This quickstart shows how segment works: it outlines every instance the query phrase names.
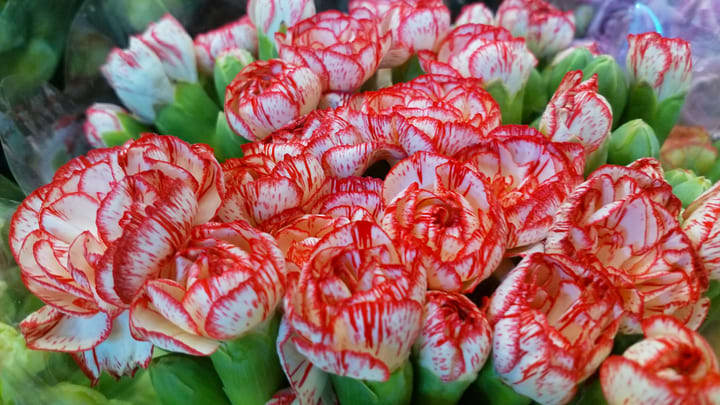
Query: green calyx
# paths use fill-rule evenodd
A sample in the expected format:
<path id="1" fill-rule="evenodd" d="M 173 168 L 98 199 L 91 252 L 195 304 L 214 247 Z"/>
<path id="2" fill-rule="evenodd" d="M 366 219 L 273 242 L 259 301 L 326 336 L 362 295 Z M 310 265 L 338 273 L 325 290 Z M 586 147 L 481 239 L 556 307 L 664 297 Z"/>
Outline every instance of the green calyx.
<path id="1" fill-rule="evenodd" d="M 559 61 L 547 67 L 543 72 L 546 83 L 546 94 L 552 94 L 556 91 L 565 75 L 569 72 L 575 70 L 580 70 L 584 68 L 593 60 L 593 55 L 586 47 L 581 47 L 576 49 Z"/>
<path id="2" fill-rule="evenodd" d="M 230 52 L 223 54 L 216 59 L 213 71 L 213 76 L 216 93 L 222 105 L 224 103 L 226 88 L 243 68 L 254 61 L 252 54 L 245 50 L 241 49 L 235 49 Z"/>
<path id="3" fill-rule="evenodd" d="M 476 375 L 467 377 L 465 379 L 447 382 L 442 380 L 430 370 L 421 366 L 416 364 L 414 370 L 414 379 L 413 404 L 420 405 L 456 405 L 466 390 L 475 379 Z"/>
<path id="4" fill-rule="evenodd" d="M 154 359 L 149 369 L 151 380 L 160 401 L 163 405 L 196 405 L 200 403 L 225 404 L 230 404 L 222 389 L 222 383 L 213 368 L 212 362 L 207 357 L 198 357 L 174 353 Z"/>
<path id="5" fill-rule="evenodd" d="M 640 118 L 649 124 L 654 130 L 660 144 L 662 145 L 677 121 L 680 113 L 685 101 L 685 94 L 678 95 L 662 100 L 657 100 L 654 89 L 647 83 L 643 82 L 634 85 L 630 87 L 628 101 L 623 118 L 624 121 Z"/>
<path id="6" fill-rule="evenodd" d="M 542 114 L 546 107 L 549 98 L 547 93 L 545 80 L 537 69 L 533 69 L 530 75 L 524 91 L 522 117 L 522 123 L 526 124 L 532 122 Z"/>
<path id="7" fill-rule="evenodd" d="M 406 361 L 399 369 L 392 373 L 387 381 L 381 382 L 359 380 L 347 377 L 331 374 L 330 376 L 337 396 L 340 403 L 344 405 L 406 405 L 411 404 L 413 384 L 413 368 L 410 362 Z"/>
<path id="8" fill-rule="evenodd" d="M 658 158 L 660 148 L 659 143 L 653 129 L 641 119 L 635 119 L 624 124 L 617 129 L 611 134 L 607 160 L 609 164 L 627 165 L 640 158 L 647 157 L 651 157 Z"/>
<path id="9" fill-rule="evenodd" d="M 217 119 L 218 107 L 205 91 L 200 83 L 177 83 L 174 101 L 160 110 L 157 114 L 155 124 L 162 133 L 173 135 L 189 143 L 209 143 L 214 147 L 211 143 L 215 130 Z"/>
<path id="10" fill-rule="evenodd" d="M 523 115 L 524 93 L 525 90 L 523 89 L 514 94 L 510 94 L 504 84 L 500 81 L 496 80 L 487 85 L 486 89 L 498 104 L 501 110 L 502 120 L 502 125 L 521 124 Z"/>
<path id="11" fill-rule="evenodd" d="M 510 387 L 501 381 L 494 368 L 494 363 L 491 356 L 481 370 L 477 378 L 472 384 L 468 394 L 473 401 L 470 403 L 486 404 L 521 405 L 529 405 L 533 400 L 523 395 L 517 393 Z"/>
<path id="12" fill-rule="evenodd" d="M 280 317 L 277 313 L 245 335 L 232 341 L 224 342 L 210 358 L 223 385 L 223 390 L 233 405 L 264 405 L 285 383 L 285 377 L 281 368 L 275 344 L 277 339 Z"/>

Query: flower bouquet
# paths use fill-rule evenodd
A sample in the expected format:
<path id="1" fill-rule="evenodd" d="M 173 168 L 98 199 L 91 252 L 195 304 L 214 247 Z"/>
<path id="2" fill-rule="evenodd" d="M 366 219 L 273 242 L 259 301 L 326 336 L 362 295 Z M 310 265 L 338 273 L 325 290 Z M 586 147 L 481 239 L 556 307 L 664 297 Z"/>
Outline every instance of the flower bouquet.
<path id="1" fill-rule="evenodd" d="M 692 77 L 690 43 L 651 32 L 629 35 L 625 68 L 590 42 L 575 41 L 575 16 L 541 0 L 504 0 L 495 13 L 482 4 L 467 5 L 455 20 L 441 0 L 350 0 L 348 12 L 317 11 L 312 0 L 249 0 L 246 15 L 194 36 L 169 12 L 148 24 L 106 55 L 100 71 L 119 101 L 94 103 L 86 108 L 82 131 L 92 149 L 57 167 L 48 183 L 4 206 L 6 240 L 0 296 L 4 317 L 0 327 L 0 404 L 194 404 L 273 405 L 390 404 L 720 404 L 720 369 L 715 349 L 720 286 L 720 169 L 716 146 L 702 129 L 676 126 Z"/>

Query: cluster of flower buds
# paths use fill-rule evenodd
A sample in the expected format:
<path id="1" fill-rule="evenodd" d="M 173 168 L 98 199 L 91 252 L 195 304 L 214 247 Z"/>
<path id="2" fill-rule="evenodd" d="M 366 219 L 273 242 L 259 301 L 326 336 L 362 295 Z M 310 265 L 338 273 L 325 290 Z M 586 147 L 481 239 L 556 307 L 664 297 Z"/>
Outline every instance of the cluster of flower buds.
<path id="1" fill-rule="evenodd" d="M 610 404 L 657 397 L 660 403 L 718 394 L 718 362 L 695 332 L 709 313 L 709 280 L 720 278 L 720 188 L 689 172 L 665 171 L 658 159 L 663 130 L 685 94 L 690 65 L 686 43 L 649 34 L 630 37 L 631 103 L 626 109 L 627 86 L 617 64 L 583 43 L 566 52 L 575 30 L 573 17 L 541 0 L 505 0 L 495 16 L 482 5 L 467 6 L 452 27 L 449 10 L 438 0 L 352 0 L 349 14 L 333 11 L 316 13 L 312 0 L 251 2 L 246 17 L 192 39 L 169 14 L 130 41 L 129 49 L 112 51 L 102 71 L 126 108 L 97 104 L 87 110 L 86 137 L 97 148 L 59 168 L 52 182 L 29 195 L 12 218 L 10 246 L 28 289 L 46 304 L 19 325 L 29 348 L 68 352 L 94 382 L 104 371 L 120 377 L 150 364 L 154 347 L 174 353 L 153 362 L 155 388 L 174 398 L 172 370 L 215 370 L 190 384 L 220 386 L 232 404 L 455 404 L 468 392 L 497 387 L 527 403 L 564 404 L 572 400 L 585 380 L 599 372 L 603 391 Z M 643 334 L 647 337 L 621 355 L 608 358 L 619 334 Z M 633 119 L 611 132 L 621 113 Z M 676 146 L 665 157 L 675 161 L 682 148 Z M 171 136 L 150 134 L 150 124 Z M 397 83 L 378 86 L 384 75 Z"/>

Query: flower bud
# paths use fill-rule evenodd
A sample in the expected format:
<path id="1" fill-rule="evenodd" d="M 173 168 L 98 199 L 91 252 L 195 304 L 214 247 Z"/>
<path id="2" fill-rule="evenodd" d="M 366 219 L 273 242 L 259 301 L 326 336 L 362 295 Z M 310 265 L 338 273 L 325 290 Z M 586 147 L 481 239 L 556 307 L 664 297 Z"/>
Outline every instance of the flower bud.
<path id="1" fill-rule="evenodd" d="M 208 358 L 173 353 L 155 359 L 149 370 L 153 386 L 161 403 L 165 405 L 185 405 L 205 403 L 212 404 L 229 405 L 230 403 L 223 391 L 222 383 Z"/>
<path id="2" fill-rule="evenodd" d="M 659 143 L 652 128 L 641 119 L 637 119 L 627 122 L 621 126 L 611 134 L 607 162 L 611 164 L 623 165 L 627 165 L 640 158 L 647 157 L 652 157 L 657 158 L 659 154 Z"/>
<path id="3" fill-rule="evenodd" d="M 567 73 L 573 70 L 582 70 L 593 60 L 593 56 L 590 50 L 586 47 L 577 47 L 568 54 L 564 52 L 558 54 L 556 58 L 544 71 L 547 86 L 546 88 L 548 93 L 554 93 Z"/>
<path id="4" fill-rule="evenodd" d="M 684 169 L 675 169 L 665 172 L 665 180 L 671 185 L 673 190 L 673 194 L 681 200 L 683 207 L 687 207 L 691 203 L 697 199 L 701 194 L 711 187 L 712 183 L 706 178 L 702 176 L 698 176 L 690 170 Z"/>
<path id="5" fill-rule="evenodd" d="M 652 126 L 661 144 L 663 143 L 677 120 L 691 82 L 692 72 L 692 61 L 689 43 L 679 38 L 666 38 L 654 32 L 628 36 L 629 48 L 627 56 L 627 67 L 631 84 L 627 108 L 625 112 L 624 119 L 642 118 Z"/>
<path id="6" fill-rule="evenodd" d="M 705 175 L 715 164 L 718 157 L 718 150 L 712 146 L 709 134 L 703 127 L 692 127 L 676 126 L 662 146 L 660 153 L 660 160 L 664 168 L 668 169 L 677 168 L 683 168 L 691 170 L 699 175 Z"/>
<path id="7" fill-rule="evenodd" d="M 142 124 L 123 108 L 114 104 L 96 103 L 86 110 L 86 120 L 83 127 L 84 132 L 89 144 L 95 148 L 99 148 L 117 146 L 122 144 L 129 139 L 137 139 L 141 133 L 149 131 L 146 126 Z"/>
<path id="8" fill-rule="evenodd" d="M 622 69 L 615 59 L 609 55 L 601 55 L 596 57 L 581 69 L 583 72 L 583 78 L 588 79 L 597 73 L 598 81 L 598 92 L 607 100 L 611 107 L 613 116 L 613 128 L 619 124 L 627 102 L 628 94 L 628 89 L 624 71 Z"/>
<path id="9" fill-rule="evenodd" d="M 235 48 L 227 51 L 219 55 L 215 62 L 213 70 L 214 82 L 219 101 L 224 102 L 227 87 L 243 68 L 254 61 L 252 54 L 245 49 Z"/>
<path id="10" fill-rule="evenodd" d="M 415 403 L 424 404 L 456 404 L 467 387 L 474 381 L 490 353 L 491 345 L 491 330 L 485 315 L 472 301 L 460 294 L 440 291 L 429 291 L 426 296 L 423 326 L 419 337 L 413 346 L 416 355 L 415 396 Z"/>

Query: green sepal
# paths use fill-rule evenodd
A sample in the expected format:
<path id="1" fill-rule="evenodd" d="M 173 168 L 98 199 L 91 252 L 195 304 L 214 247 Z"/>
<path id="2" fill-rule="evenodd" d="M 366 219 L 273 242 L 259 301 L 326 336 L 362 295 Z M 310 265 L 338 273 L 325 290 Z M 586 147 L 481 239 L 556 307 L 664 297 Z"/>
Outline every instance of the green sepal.
<path id="1" fill-rule="evenodd" d="M 570 403 L 570 405 L 607 405 L 607 402 L 602 391 L 602 387 L 599 378 L 595 376 L 590 379 L 580 386 L 575 396 Z"/>
<path id="2" fill-rule="evenodd" d="M 415 405 L 456 405 L 466 390 L 475 379 L 476 376 L 472 376 L 463 380 L 448 382 L 443 381 L 431 371 L 426 368 L 421 366 L 416 363 L 414 369 L 414 382 L 413 399 L 412 403 Z"/>
<path id="3" fill-rule="evenodd" d="M 208 404 L 229 405 L 230 402 L 223 392 L 222 382 L 213 368 L 212 362 L 207 357 L 198 357 L 175 353 L 173 353 L 154 359 L 149 369 L 152 384 L 155 389 L 158 398 L 163 405 L 189 405 Z"/>
<path id="4" fill-rule="evenodd" d="M 593 55 L 586 47 L 579 47 L 571 52 L 571 53 L 561 60 L 553 65 L 548 66 L 543 72 L 546 82 L 546 93 L 552 95 L 556 91 L 565 75 L 570 71 L 583 69 L 586 66 L 593 60 Z"/>
<path id="5" fill-rule="evenodd" d="M 681 200 L 683 208 L 685 208 L 698 198 L 703 193 L 711 187 L 712 182 L 705 177 L 696 175 L 693 171 L 679 168 L 666 171 L 664 174 L 665 179 L 672 187 L 673 194 Z"/>
<path id="6" fill-rule="evenodd" d="M 657 104 L 652 120 L 648 123 L 653 127 L 661 145 L 665 141 L 678 120 L 681 111 L 685 102 L 685 94 L 674 96 L 666 99 Z"/>
<path id="7" fill-rule="evenodd" d="M 258 46 L 258 60 L 267 60 L 271 59 L 278 58 L 278 52 L 274 40 L 266 35 L 266 34 L 259 29 L 257 30 Z"/>
<path id="8" fill-rule="evenodd" d="M 524 95 L 524 90 L 520 90 L 515 95 L 510 95 L 502 82 L 498 80 L 493 82 L 486 86 L 486 90 L 490 93 L 493 98 L 498 104 L 501 110 L 503 125 L 520 124 L 522 120 Z"/>
<path id="9" fill-rule="evenodd" d="M 140 122 L 130 115 L 121 112 L 116 114 L 124 130 L 122 131 L 109 131 L 101 134 L 103 142 L 109 147 L 118 146 L 123 144 L 130 139 L 137 139 L 142 133 L 151 132 L 150 128 Z"/>
<path id="10" fill-rule="evenodd" d="M 549 99 L 544 79 L 537 69 L 533 69 L 530 75 L 524 91 L 522 117 L 522 123 L 529 123 L 541 115 L 545 109 Z"/>
<path id="11" fill-rule="evenodd" d="M 658 158 L 660 146 L 653 129 L 641 119 L 637 119 L 628 122 L 622 125 L 611 134 L 607 160 L 608 164 L 627 165 L 640 158 L 647 157 Z"/>
<path id="12" fill-rule="evenodd" d="M 399 369 L 392 373 L 387 381 L 383 382 L 360 380 L 347 377 L 330 374 L 334 389 L 340 404 L 345 405 L 406 405 L 411 403 L 413 382 L 413 368 L 410 361 L 406 361 Z"/>
<path id="13" fill-rule="evenodd" d="M 494 368 L 494 364 L 491 356 L 481 370 L 476 380 L 471 384 L 471 388 L 466 396 L 470 396 L 472 400 L 467 403 L 486 404 L 523 405 L 528 405 L 533 401 L 529 398 L 516 392 L 510 387 L 501 381 Z"/>
<path id="14" fill-rule="evenodd" d="M 228 53 L 217 58 L 213 71 L 213 76 L 216 94 L 221 103 L 224 107 L 225 92 L 227 87 L 242 69 L 249 64 L 253 62 L 254 58 L 249 52 L 241 49 L 238 49 L 233 52 L 241 53 L 243 58 L 239 58 L 237 55 Z"/>
<path id="15" fill-rule="evenodd" d="M 592 75 L 597 73 L 598 77 L 598 92 L 607 100 L 611 107 L 613 115 L 613 128 L 616 128 L 622 121 L 622 117 L 628 101 L 628 87 L 624 72 L 620 66 L 614 58 L 608 55 L 600 55 L 587 64 L 582 70 L 584 80 L 589 79 Z"/>
<path id="16" fill-rule="evenodd" d="M 416 54 L 413 54 L 403 65 L 396 67 L 392 69 L 392 80 L 393 84 L 404 82 L 408 82 L 426 73 L 423 71 L 418 58 Z"/>
<path id="17" fill-rule="evenodd" d="M 233 405 L 264 405 L 279 389 L 285 385 L 285 377 L 281 368 L 275 344 L 277 339 L 280 317 L 277 313 L 245 335 L 232 341 L 223 342 L 219 348 L 210 357 L 214 367 L 222 382 L 224 391 Z"/>
<path id="18" fill-rule="evenodd" d="M 650 125 L 654 127 L 651 123 L 654 117 L 657 104 L 657 100 L 653 89 L 648 83 L 639 83 L 630 87 L 628 94 L 628 101 L 623 115 L 622 122 L 627 122 L 637 118 L 641 119 Z M 661 145 L 664 139 L 661 140 L 656 131 L 656 135 Z"/>
<path id="19" fill-rule="evenodd" d="M 234 133 L 229 126 L 224 112 L 219 112 L 217 118 L 215 134 L 215 138 L 213 141 L 215 156 L 221 162 L 231 158 L 243 157 L 243 152 L 241 146 L 249 141 Z"/>
<path id="20" fill-rule="evenodd" d="M 610 143 L 610 137 L 608 136 L 598 149 L 594 151 L 587 156 L 584 174 L 586 178 L 594 171 L 601 166 L 607 163 L 609 147 Z"/>
<path id="21" fill-rule="evenodd" d="M 218 108 L 215 103 L 208 95 L 200 83 L 178 83 L 176 88 L 174 101 L 160 110 L 156 117 L 155 124 L 162 133 L 176 136 L 189 143 L 210 143 L 214 135 L 217 118 Z"/>

